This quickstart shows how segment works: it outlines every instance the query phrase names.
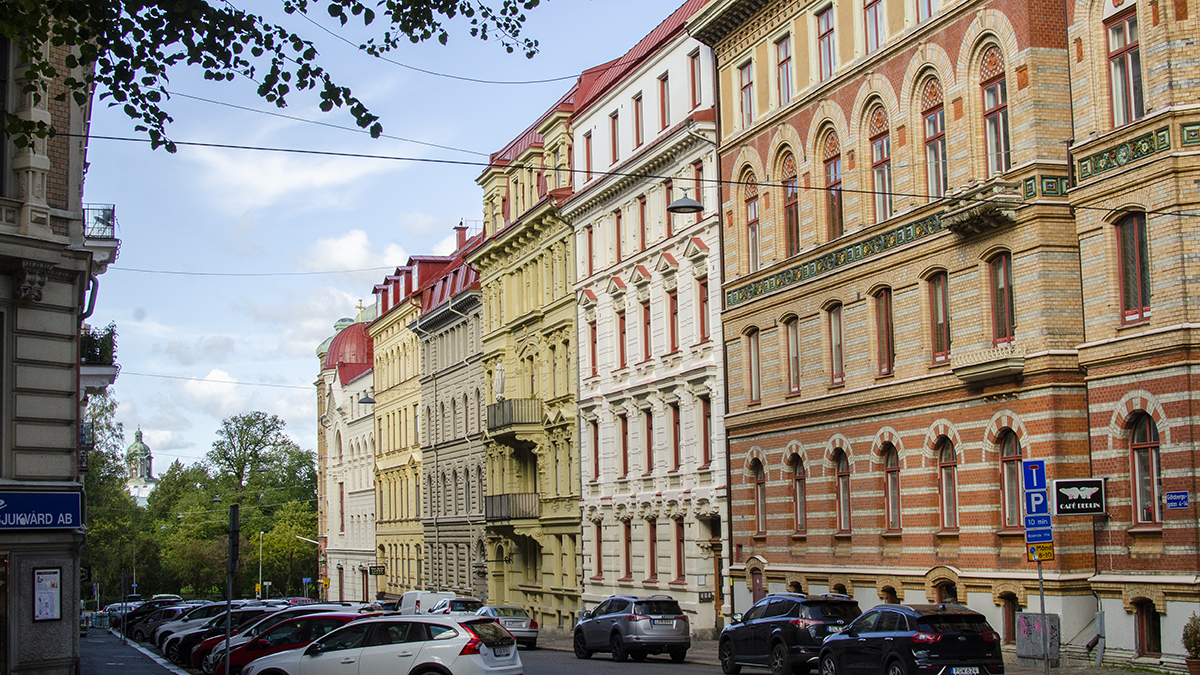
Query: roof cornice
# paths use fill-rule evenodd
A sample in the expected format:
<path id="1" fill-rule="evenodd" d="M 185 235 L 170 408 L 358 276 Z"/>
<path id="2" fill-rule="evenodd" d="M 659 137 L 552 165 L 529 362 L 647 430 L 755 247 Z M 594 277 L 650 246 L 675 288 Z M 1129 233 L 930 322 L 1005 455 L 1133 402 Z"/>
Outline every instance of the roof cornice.
<path id="1" fill-rule="evenodd" d="M 686 24 L 686 30 L 693 37 L 710 47 L 716 48 L 717 43 L 729 35 L 767 4 L 767 0 L 717 0 L 696 13 Z"/>

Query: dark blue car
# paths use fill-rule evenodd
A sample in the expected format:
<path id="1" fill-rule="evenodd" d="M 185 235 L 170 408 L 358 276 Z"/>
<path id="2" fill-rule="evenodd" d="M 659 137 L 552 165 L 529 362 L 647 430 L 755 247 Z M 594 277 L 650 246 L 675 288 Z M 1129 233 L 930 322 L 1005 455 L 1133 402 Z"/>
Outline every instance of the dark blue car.
<path id="1" fill-rule="evenodd" d="M 879 605 L 864 613 L 843 631 L 826 638 L 820 653 L 820 675 L 1002 675 L 1004 671 L 1000 637 L 981 614 L 960 605 L 940 604 L 936 605 Z"/>

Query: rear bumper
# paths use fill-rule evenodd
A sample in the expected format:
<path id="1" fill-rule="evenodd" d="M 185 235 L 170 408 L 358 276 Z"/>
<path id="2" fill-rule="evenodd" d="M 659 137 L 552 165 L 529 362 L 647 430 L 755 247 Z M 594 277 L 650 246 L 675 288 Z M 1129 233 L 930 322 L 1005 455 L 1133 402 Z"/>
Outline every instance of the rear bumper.
<path id="1" fill-rule="evenodd" d="M 657 647 L 662 649 L 683 647 L 684 649 L 690 648 L 690 636 L 669 637 L 667 636 L 647 636 L 629 635 L 624 638 L 626 642 L 632 645 L 638 645 L 639 648 L 646 648 L 653 649 Z"/>

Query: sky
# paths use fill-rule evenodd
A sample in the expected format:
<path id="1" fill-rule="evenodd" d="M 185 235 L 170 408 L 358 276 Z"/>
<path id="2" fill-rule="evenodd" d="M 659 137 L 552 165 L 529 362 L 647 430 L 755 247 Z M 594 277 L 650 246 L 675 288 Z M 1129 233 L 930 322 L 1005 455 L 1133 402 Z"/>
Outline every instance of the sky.
<path id="1" fill-rule="evenodd" d="M 144 143 L 91 139 L 83 202 L 116 205 L 120 257 L 101 278 L 93 326 L 116 324 L 120 373 L 112 389 L 128 444 L 139 427 L 153 454 L 155 476 L 177 459 L 189 465 L 207 454 L 223 417 L 259 410 L 280 416 L 300 447 L 316 451 L 315 385 L 321 367 L 314 352 L 340 317 L 357 317 L 356 305 L 373 303 L 372 287 L 394 266 L 417 254 L 448 254 L 453 248 L 453 227 L 461 221 L 476 230 L 482 215 L 482 193 L 475 181 L 483 167 L 183 146 L 173 155 Z M 382 119 L 384 134 L 444 146 L 439 148 L 339 128 L 356 126 L 348 111 L 320 112 L 316 95 L 292 94 L 284 111 L 257 97 L 251 81 L 213 83 L 182 67 L 170 72 L 169 137 L 180 141 L 485 162 L 565 93 L 573 81 L 517 85 L 480 84 L 425 74 L 370 57 L 334 36 L 361 39 L 363 30 L 341 29 L 313 2 L 309 21 L 298 17 L 266 15 L 315 43 L 323 66 Z M 621 55 L 683 3 L 679 0 L 545 0 L 528 14 L 524 35 L 539 40 L 539 53 L 532 59 L 471 37 L 465 21 L 450 21 L 450 43 L 406 44 L 387 57 L 415 68 L 483 80 L 526 81 L 568 76 Z M 91 136 L 139 137 L 122 111 L 97 100 L 92 114 Z M 282 4 L 279 0 L 259 0 L 253 11 L 266 13 Z M 263 114 L 276 112 L 309 122 Z"/>

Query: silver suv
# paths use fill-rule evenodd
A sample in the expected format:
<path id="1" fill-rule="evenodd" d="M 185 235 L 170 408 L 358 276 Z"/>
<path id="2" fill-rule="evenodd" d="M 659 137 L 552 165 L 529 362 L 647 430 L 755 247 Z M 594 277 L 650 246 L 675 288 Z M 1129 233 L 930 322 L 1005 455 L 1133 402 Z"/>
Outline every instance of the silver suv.
<path id="1" fill-rule="evenodd" d="M 690 646 L 690 626 L 677 601 L 668 595 L 656 595 L 645 597 L 626 595 L 615 595 L 607 599 L 590 611 L 583 611 L 574 632 L 573 645 L 576 658 L 588 660 L 594 652 L 610 652 L 614 661 L 622 662 L 629 658 L 641 662 L 647 655 L 667 653 L 675 663 L 682 663 Z"/>

